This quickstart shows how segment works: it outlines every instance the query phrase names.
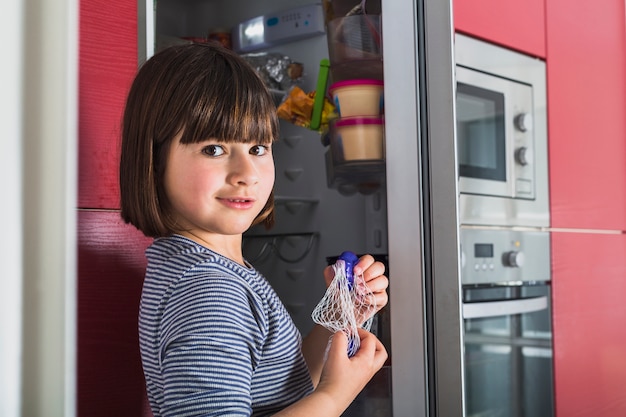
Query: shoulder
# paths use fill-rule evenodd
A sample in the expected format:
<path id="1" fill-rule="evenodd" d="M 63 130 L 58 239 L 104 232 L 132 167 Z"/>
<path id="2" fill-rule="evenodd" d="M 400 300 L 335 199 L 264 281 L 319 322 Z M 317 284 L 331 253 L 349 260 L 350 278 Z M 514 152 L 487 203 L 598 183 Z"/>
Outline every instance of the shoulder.
<path id="1" fill-rule="evenodd" d="M 260 274 L 253 268 L 244 267 L 200 245 L 189 239 L 179 235 L 174 235 L 169 237 L 156 239 L 146 250 L 146 256 L 148 261 L 146 277 L 155 277 L 166 281 L 170 277 L 175 277 L 176 281 L 180 282 L 212 276 L 227 278 L 240 278 L 247 282 Z"/>
<path id="2" fill-rule="evenodd" d="M 144 286 L 144 296 L 152 296 L 158 303 L 164 319 L 176 317 L 177 322 L 193 316 L 197 318 L 201 316 L 224 320 L 231 316 L 240 320 L 245 316 L 263 326 L 268 309 L 267 294 L 269 285 L 259 272 L 252 268 L 242 266 L 184 237 L 176 236 L 158 239 L 147 249 L 148 266 Z"/>

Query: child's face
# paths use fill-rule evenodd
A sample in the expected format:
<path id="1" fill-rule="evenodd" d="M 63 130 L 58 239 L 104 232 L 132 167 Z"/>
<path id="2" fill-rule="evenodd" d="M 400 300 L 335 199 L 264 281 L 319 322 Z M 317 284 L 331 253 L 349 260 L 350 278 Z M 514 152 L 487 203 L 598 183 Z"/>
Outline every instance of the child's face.
<path id="1" fill-rule="evenodd" d="M 164 178 L 165 190 L 171 205 L 174 216 L 181 230 L 191 230 L 205 234 L 234 235 L 245 232 L 265 205 L 273 188 L 275 173 L 271 144 L 247 143 L 228 143 L 211 140 L 198 143 L 180 144 L 180 137 L 173 139 L 169 153 Z"/>

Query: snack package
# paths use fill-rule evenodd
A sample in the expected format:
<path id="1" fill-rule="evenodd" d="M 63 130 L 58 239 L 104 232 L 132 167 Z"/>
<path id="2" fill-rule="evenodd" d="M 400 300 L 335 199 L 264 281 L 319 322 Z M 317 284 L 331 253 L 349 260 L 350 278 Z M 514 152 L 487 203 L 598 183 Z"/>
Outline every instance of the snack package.
<path id="1" fill-rule="evenodd" d="M 310 128 L 312 114 L 316 91 L 307 93 L 297 86 L 294 85 L 279 106 L 277 111 L 279 118 L 286 120 L 298 126 Z M 319 130 L 322 133 L 328 131 L 329 120 L 337 117 L 336 108 L 329 99 L 325 97 L 323 105 Z"/>
<path id="2" fill-rule="evenodd" d="M 279 53 L 261 52 L 257 53 L 252 53 L 241 55 L 257 72 L 261 76 L 268 88 L 278 90 L 286 91 L 296 83 L 300 81 L 304 71 L 303 64 L 294 61 L 289 57 Z"/>

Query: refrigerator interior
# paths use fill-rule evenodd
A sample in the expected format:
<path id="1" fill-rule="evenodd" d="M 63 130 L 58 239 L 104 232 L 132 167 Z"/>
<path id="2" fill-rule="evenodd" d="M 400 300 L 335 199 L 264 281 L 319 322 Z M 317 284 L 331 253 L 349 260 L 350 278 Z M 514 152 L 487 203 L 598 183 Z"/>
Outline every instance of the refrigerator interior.
<path id="1" fill-rule="evenodd" d="M 371 253 L 384 261 L 387 251 L 387 229 L 386 196 L 384 181 L 380 188 L 367 194 L 356 193 L 348 195 L 328 186 L 325 157 L 328 148 L 322 144 L 320 133 L 280 120 L 280 139 L 273 147 L 276 167 L 275 197 L 276 201 L 276 224 L 273 229 L 253 228 L 244 237 L 244 254 L 247 260 L 262 272 L 276 290 L 302 334 L 306 335 L 313 325 L 310 314 L 325 292 L 322 270 L 327 264 L 327 260 L 347 250 L 360 254 Z M 206 37 L 210 30 L 231 28 L 240 22 L 262 15 L 314 3 L 310 0 L 243 1 L 239 0 L 158 0 L 155 4 L 156 43 L 164 39 L 180 37 Z M 315 91 L 320 60 L 329 56 L 326 35 L 318 35 L 313 37 L 264 49 L 260 52 L 278 52 L 303 65 L 304 73 L 297 85 L 306 92 Z M 391 367 L 386 365 L 344 415 L 375 416 L 391 415 Z M 390 352 L 390 337 L 388 329 L 388 312 L 386 307 L 375 320 L 371 330 L 379 336 Z M 333 2 L 336 14 L 351 8 L 359 2 L 342 0 Z M 380 12 L 380 1 L 367 4 L 368 13 Z"/>

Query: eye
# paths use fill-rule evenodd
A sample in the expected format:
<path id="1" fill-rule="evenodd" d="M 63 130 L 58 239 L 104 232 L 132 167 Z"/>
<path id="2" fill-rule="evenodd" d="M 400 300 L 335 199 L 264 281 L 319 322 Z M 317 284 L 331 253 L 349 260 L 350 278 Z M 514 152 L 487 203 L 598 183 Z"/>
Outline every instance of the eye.
<path id="1" fill-rule="evenodd" d="M 205 155 L 210 156 L 215 157 L 224 154 L 224 150 L 222 146 L 212 144 L 212 145 L 205 146 L 202 150 L 202 153 L 207 154 Z"/>
<path id="2" fill-rule="evenodd" d="M 270 147 L 265 145 L 255 145 L 250 149 L 250 153 L 254 155 L 261 156 L 266 154 L 270 152 Z"/>

